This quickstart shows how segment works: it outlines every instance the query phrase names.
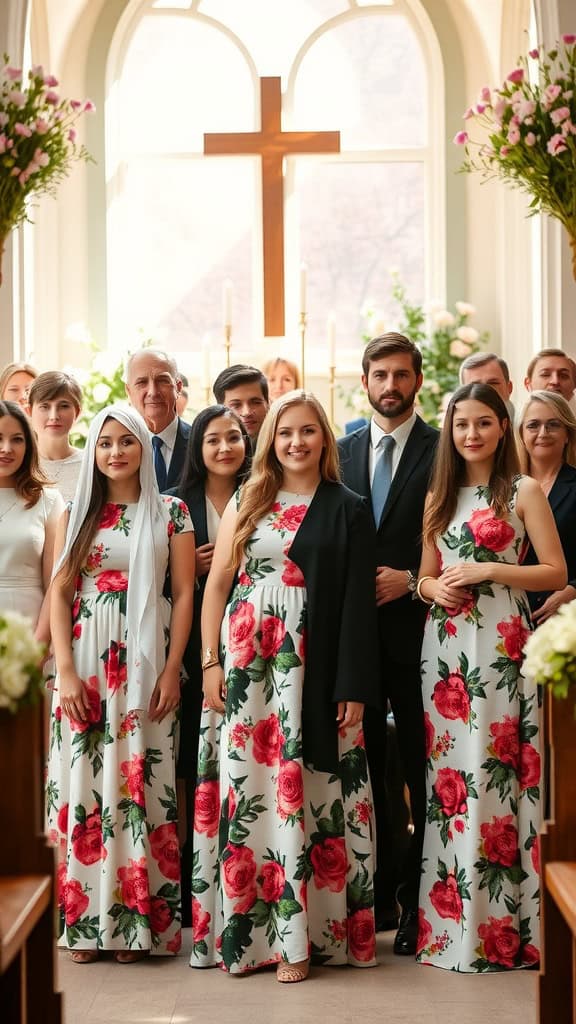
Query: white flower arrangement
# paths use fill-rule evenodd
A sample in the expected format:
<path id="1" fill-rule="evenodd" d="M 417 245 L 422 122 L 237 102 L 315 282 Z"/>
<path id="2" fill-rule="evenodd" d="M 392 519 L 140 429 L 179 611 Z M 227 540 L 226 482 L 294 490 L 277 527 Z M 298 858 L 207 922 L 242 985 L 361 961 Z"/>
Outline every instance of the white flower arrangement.
<path id="1" fill-rule="evenodd" d="M 30 702 L 37 695 L 42 678 L 41 665 L 45 652 L 45 645 L 35 640 L 30 620 L 16 612 L 6 611 L 0 613 L 0 708 L 6 708 L 12 712 L 17 711 L 20 704 Z"/>
<path id="2" fill-rule="evenodd" d="M 576 600 L 562 605 L 557 613 L 552 616 L 531 635 L 526 644 L 523 671 L 536 682 L 550 687 L 556 697 L 566 698 L 570 686 L 576 685 Z"/>

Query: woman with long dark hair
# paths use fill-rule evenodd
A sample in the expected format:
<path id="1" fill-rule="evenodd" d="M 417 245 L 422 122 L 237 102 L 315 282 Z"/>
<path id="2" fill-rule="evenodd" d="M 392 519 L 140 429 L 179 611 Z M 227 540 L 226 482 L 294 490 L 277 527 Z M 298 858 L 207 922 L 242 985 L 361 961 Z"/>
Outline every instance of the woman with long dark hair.
<path id="1" fill-rule="evenodd" d="M 90 427 L 75 500 L 59 526 L 51 614 L 56 670 L 47 790 L 48 827 L 59 848 L 60 940 L 76 963 L 92 963 L 102 950 L 112 952 L 119 963 L 130 963 L 149 953 L 176 953 L 180 946 L 180 882 L 174 756 L 182 657 L 192 621 L 194 566 L 194 536 L 185 503 L 158 493 L 149 431 L 137 411 L 111 405 L 97 414 Z M 162 595 L 168 566 L 171 574 L 171 603 Z"/>
<path id="2" fill-rule="evenodd" d="M 417 594 L 430 605 L 422 652 L 423 697 L 427 744 L 427 814 L 420 893 L 418 961 L 462 972 L 494 971 L 534 965 L 539 958 L 537 840 L 540 823 L 540 768 L 537 688 L 522 676 L 522 650 L 530 629 L 530 613 L 525 591 L 565 586 L 566 566 L 550 508 L 538 483 L 521 475 L 506 406 L 492 386 L 476 383 L 457 389 L 449 403 L 424 516 L 424 545 Z M 540 564 L 526 566 L 518 563 L 528 534 Z"/>
<path id="3" fill-rule="evenodd" d="M 200 729 L 198 785 L 196 790 L 192 966 L 218 965 L 235 974 L 276 962 L 278 982 L 299 982 L 307 977 L 311 954 L 320 964 L 372 965 L 375 961 L 373 894 L 372 803 L 361 725 L 365 703 L 377 703 L 377 671 L 375 581 L 375 528 L 365 501 L 340 484 L 336 442 L 320 402 L 308 392 L 294 391 L 278 399 L 268 412 L 260 432 L 251 476 L 243 487 L 238 505 L 233 498 L 224 514 L 205 591 L 202 619 L 204 709 Z"/>
<path id="4" fill-rule="evenodd" d="M 59 492 L 50 486 L 40 468 L 36 441 L 28 419 L 20 405 L 13 402 L 0 401 L 0 609 L 17 611 L 31 619 L 37 639 L 48 644 L 50 640 L 48 591 L 52 570 L 54 543 L 57 524 L 65 506 Z"/>

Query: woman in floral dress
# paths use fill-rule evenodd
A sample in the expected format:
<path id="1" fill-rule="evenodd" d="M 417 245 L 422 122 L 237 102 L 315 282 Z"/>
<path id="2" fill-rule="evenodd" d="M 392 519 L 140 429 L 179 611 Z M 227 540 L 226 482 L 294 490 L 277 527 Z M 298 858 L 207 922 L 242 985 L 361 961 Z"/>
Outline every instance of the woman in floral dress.
<path id="1" fill-rule="evenodd" d="M 62 940 L 76 963 L 91 963 L 101 951 L 113 951 L 118 962 L 129 963 L 149 953 L 177 953 L 181 942 L 179 854 L 176 827 L 174 750 L 181 662 L 192 619 L 194 568 L 194 535 L 186 506 L 176 498 L 158 495 L 148 430 L 137 412 L 112 405 L 97 415 L 90 428 L 75 502 L 59 527 L 58 558 L 52 588 L 52 626 L 57 672 L 52 718 L 47 795 L 49 836 L 60 845 L 59 886 Z M 168 565 L 171 573 L 172 605 L 162 595 Z"/>
<path id="2" fill-rule="evenodd" d="M 422 670 L 427 746 L 427 815 L 420 894 L 418 961 L 462 972 L 498 971 L 537 964 L 539 956 L 538 831 L 540 824 L 540 758 L 537 688 L 521 675 L 523 648 L 529 633 L 530 614 L 525 591 L 561 588 L 566 584 L 566 567 L 551 510 L 539 485 L 528 477 L 519 477 L 517 456 L 505 405 L 490 385 L 471 384 L 457 390 L 449 404 L 424 518 L 424 547 L 418 587 L 420 596 L 431 605 L 424 636 Z M 540 564 L 519 565 L 527 534 Z"/>
<path id="3" fill-rule="evenodd" d="M 375 530 L 365 502 L 339 483 L 335 441 L 322 407 L 312 395 L 298 390 L 281 397 L 272 406 L 261 429 L 251 478 L 242 490 L 239 504 L 233 499 L 224 513 L 205 593 L 202 617 L 204 711 L 201 723 L 193 875 L 193 967 L 217 965 L 234 974 L 276 963 L 279 982 L 299 982 L 307 976 L 310 956 L 319 964 L 375 964 L 373 897 L 373 811 L 361 725 L 364 704 L 377 701 L 376 607 L 374 598 Z M 240 570 L 234 592 L 229 596 L 232 572 Z"/>

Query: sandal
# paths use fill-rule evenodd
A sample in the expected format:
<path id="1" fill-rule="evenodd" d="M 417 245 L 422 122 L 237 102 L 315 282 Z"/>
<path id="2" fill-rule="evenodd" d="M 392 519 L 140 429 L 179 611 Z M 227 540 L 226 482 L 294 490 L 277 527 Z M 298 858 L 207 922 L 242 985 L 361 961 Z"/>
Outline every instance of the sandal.
<path id="1" fill-rule="evenodd" d="M 308 977 L 310 964 L 308 960 L 296 963 L 290 963 L 283 961 L 278 964 L 277 969 L 277 981 L 281 983 L 297 983 L 303 981 Z"/>
<path id="2" fill-rule="evenodd" d="M 96 962 L 99 954 L 97 950 L 70 950 L 69 953 L 71 961 L 76 964 L 88 964 Z"/>
<path id="3" fill-rule="evenodd" d="M 137 962 L 147 957 L 149 954 L 149 950 L 119 950 L 114 953 L 114 957 L 117 963 L 122 964 L 128 964 Z"/>

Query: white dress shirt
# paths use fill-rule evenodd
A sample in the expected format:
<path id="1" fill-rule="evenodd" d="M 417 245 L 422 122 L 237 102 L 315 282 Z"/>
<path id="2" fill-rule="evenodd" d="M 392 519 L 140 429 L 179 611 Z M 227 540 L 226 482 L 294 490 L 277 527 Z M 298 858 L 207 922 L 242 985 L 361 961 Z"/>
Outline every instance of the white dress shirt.
<path id="1" fill-rule="evenodd" d="M 395 444 L 392 453 L 392 479 L 393 479 L 400 461 L 403 451 L 416 420 L 417 415 L 414 411 L 411 416 L 387 435 L 394 438 Z M 386 435 L 373 416 L 370 423 L 371 443 L 369 451 L 369 470 L 371 486 L 374 476 L 376 465 L 382 454 L 382 450 L 379 446 L 382 437 Z"/>

